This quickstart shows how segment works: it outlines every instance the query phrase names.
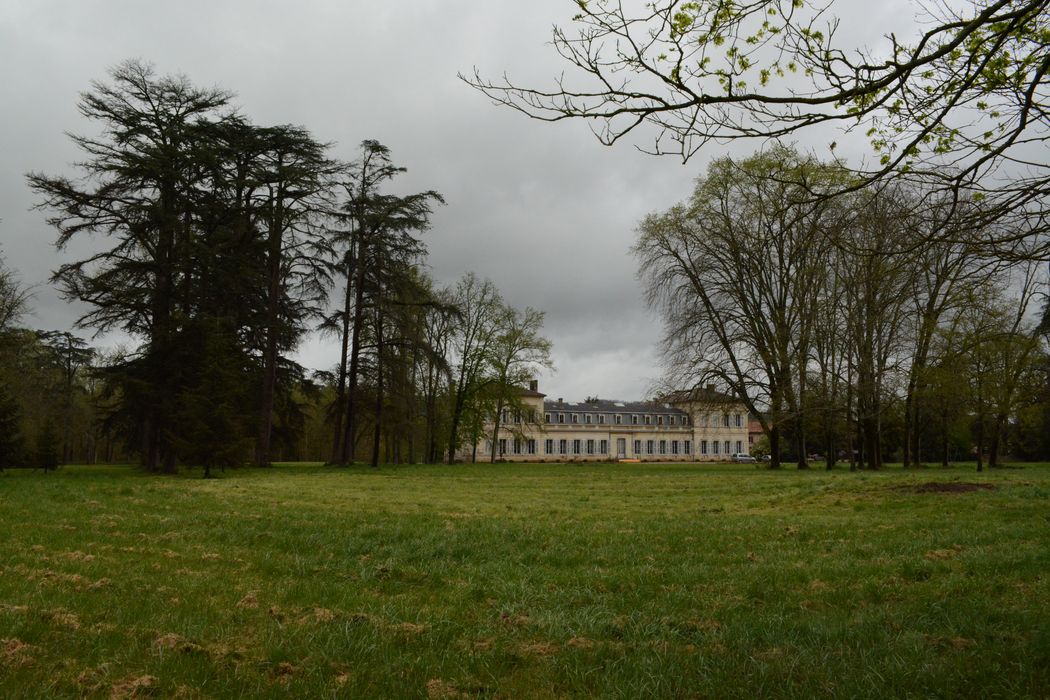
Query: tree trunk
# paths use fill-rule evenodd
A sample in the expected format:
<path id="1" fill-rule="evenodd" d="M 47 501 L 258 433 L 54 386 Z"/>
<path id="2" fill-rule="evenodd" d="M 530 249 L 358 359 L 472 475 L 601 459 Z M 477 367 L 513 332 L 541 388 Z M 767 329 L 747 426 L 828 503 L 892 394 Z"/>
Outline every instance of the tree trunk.
<path id="1" fill-rule="evenodd" d="M 263 359 L 263 381 L 259 411 L 255 461 L 257 466 L 271 466 L 271 442 L 278 355 L 279 322 L 280 322 L 279 310 L 281 298 L 281 267 L 282 259 L 284 216 L 282 190 L 279 186 L 273 206 L 268 235 L 267 269 L 268 279 L 267 290 L 266 335 Z M 280 158 L 277 166 L 281 168 Z"/>
<path id="2" fill-rule="evenodd" d="M 381 311 L 376 312 L 376 395 L 374 412 L 375 416 L 371 466 L 375 468 L 379 466 L 380 443 L 381 439 L 384 399 L 384 360 L 383 315 Z"/>
<path id="3" fill-rule="evenodd" d="M 984 467 L 983 461 L 983 457 L 985 441 L 984 418 L 979 415 L 977 420 L 976 429 L 976 469 L 978 472 L 982 472 Z"/>
<path id="4" fill-rule="evenodd" d="M 362 237 L 358 246 L 358 257 L 355 263 L 356 281 L 354 295 L 355 299 L 354 304 L 348 377 L 345 426 L 340 463 L 347 464 L 353 461 L 355 450 L 355 441 L 358 375 L 360 370 L 360 339 L 364 321 L 364 292 L 366 252 L 365 243 Z"/>
<path id="5" fill-rule="evenodd" d="M 346 284 L 344 292 L 341 334 L 340 358 L 335 405 L 335 413 L 333 417 L 333 442 L 329 462 L 333 464 L 339 464 L 343 458 L 342 447 L 343 429 L 346 395 L 348 351 L 350 339 L 350 318 L 353 294 L 352 277 L 353 279 L 354 242 L 352 241 L 347 255 L 346 266 Z"/>

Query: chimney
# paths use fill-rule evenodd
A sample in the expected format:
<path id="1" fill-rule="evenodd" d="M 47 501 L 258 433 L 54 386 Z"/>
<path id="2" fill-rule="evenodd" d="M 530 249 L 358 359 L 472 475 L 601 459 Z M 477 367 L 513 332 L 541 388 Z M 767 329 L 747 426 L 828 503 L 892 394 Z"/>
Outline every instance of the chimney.
<path id="1" fill-rule="evenodd" d="M 529 389 L 534 392 L 538 392 L 538 380 L 534 379 L 532 379 L 529 383 Z"/>

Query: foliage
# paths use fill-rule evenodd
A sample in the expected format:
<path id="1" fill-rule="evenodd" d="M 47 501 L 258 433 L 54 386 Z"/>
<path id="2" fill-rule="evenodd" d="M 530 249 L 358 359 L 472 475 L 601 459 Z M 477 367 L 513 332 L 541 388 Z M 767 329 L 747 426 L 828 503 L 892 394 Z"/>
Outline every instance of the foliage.
<path id="1" fill-rule="evenodd" d="M 22 436 L 21 423 L 22 413 L 18 403 L 10 390 L 8 381 L 0 374 L 0 470 L 13 466 L 18 462 L 21 455 L 22 445 Z"/>
<path id="2" fill-rule="evenodd" d="M 198 335 L 193 325 L 219 318 L 250 360 L 254 370 L 245 376 L 257 389 L 256 461 L 267 463 L 276 403 L 288 390 L 278 385 L 285 354 L 294 348 L 326 293 L 325 242 L 321 226 L 333 166 L 325 156 L 326 146 L 315 141 L 304 128 L 291 126 L 258 127 L 232 110 L 228 91 L 193 86 L 184 76 L 158 76 L 150 66 L 131 60 L 112 70 L 110 83 L 97 82 L 81 96 L 80 111 L 102 131 L 99 137 L 72 136 L 73 143 L 84 153 L 79 179 L 29 174 L 29 184 L 41 197 L 40 206 L 51 211 L 50 223 L 58 230 L 60 250 L 88 235 L 102 236 L 110 247 L 59 267 L 52 278 L 67 297 L 87 304 L 79 324 L 102 331 L 118 328 L 131 335 L 137 345 L 103 372 L 115 413 L 108 420 L 141 454 L 144 465 L 151 471 L 173 471 L 178 462 L 193 459 L 178 436 L 187 431 L 185 407 L 177 405 L 179 397 L 193 392 L 191 371 L 176 366 Z M 229 434 L 230 445 L 240 445 L 243 434 Z"/>
<path id="3" fill-rule="evenodd" d="M 60 464 L 59 451 L 59 437 L 52 419 L 47 418 L 36 437 L 32 466 L 47 472 L 56 470 Z"/>

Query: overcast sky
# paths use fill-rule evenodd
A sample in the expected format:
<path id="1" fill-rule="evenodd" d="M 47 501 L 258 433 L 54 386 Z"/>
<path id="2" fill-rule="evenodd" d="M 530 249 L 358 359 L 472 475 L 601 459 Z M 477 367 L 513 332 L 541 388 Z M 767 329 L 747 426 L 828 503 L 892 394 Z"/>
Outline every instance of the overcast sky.
<path id="1" fill-rule="evenodd" d="M 548 44 L 552 24 L 568 24 L 576 5 L 569 0 L 491 1 L 427 0 L 394 3 L 329 0 L 270 1 L 6 0 L 0 3 L 0 74 L 5 91 L 0 116 L 0 240 L 7 263 L 37 288 L 31 327 L 68 329 L 82 309 L 59 298 L 46 282 L 51 270 L 73 253 L 57 253 L 43 212 L 30 210 L 34 200 L 24 181 L 25 172 L 65 173 L 79 156 L 63 133 L 90 130 L 76 111 L 77 96 L 124 58 L 150 60 L 160 73 L 184 73 L 197 84 L 222 86 L 236 92 L 243 112 L 259 124 L 301 123 L 320 140 L 336 142 L 334 155 L 352 160 L 362 139 L 376 139 L 390 147 L 395 161 L 409 169 L 399 185 L 406 190 L 436 189 L 448 198 L 428 235 L 430 272 L 440 285 L 471 271 L 494 280 L 510 304 L 545 310 L 547 336 L 553 341 L 556 373 L 541 378 L 541 389 L 556 397 L 642 398 L 661 371 L 656 361 L 660 322 L 645 306 L 629 252 L 640 218 L 684 199 L 709 160 L 730 151 L 713 147 L 689 163 L 643 155 L 626 144 L 606 149 L 593 138 L 583 122 L 544 124 L 494 106 L 455 77 L 476 65 L 493 78 L 505 70 L 516 80 L 541 86 L 564 69 Z M 865 31 L 870 41 L 914 10 L 905 0 L 875 3 L 838 3 L 844 9 L 864 7 L 861 15 L 847 15 L 846 32 Z M 311 337 L 300 350 L 299 361 L 312 368 L 331 368 L 338 356 L 334 345 Z M 758 143 L 732 149 L 738 156 L 758 148 Z"/>

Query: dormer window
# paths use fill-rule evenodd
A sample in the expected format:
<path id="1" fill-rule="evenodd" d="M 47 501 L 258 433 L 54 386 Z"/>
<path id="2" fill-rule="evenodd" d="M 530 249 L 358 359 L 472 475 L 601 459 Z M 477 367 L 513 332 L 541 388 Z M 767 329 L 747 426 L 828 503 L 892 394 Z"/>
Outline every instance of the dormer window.
<path id="1" fill-rule="evenodd" d="M 574 413 L 572 414 L 571 415 L 571 421 L 574 425 L 575 424 L 579 422 L 579 415 Z"/>
<path id="2" fill-rule="evenodd" d="M 622 415 L 620 414 L 615 414 L 614 416 L 614 420 L 615 424 L 619 425 L 622 424 Z"/>
<path id="3" fill-rule="evenodd" d="M 584 422 L 587 424 L 591 424 L 592 420 L 592 415 L 590 414 L 585 414 L 584 418 Z"/>
<path id="4" fill-rule="evenodd" d="M 645 425 L 651 425 L 652 421 L 652 417 L 650 415 L 646 415 L 644 418 Z"/>
<path id="5" fill-rule="evenodd" d="M 631 421 L 632 425 L 638 425 L 638 416 L 636 415 L 632 415 L 631 417 Z"/>
<path id="6" fill-rule="evenodd" d="M 598 423 L 600 424 L 604 424 L 605 422 L 605 415 L 603 414 L 598 414 Z"/>
<path id="7" fill-rule="evenodd" d="M 558 423 L 560 424 L 564 424 L 565 420 L 565 416 L 563 413 L 559 413 L 558 416 Z"/>
<path id="8" fill-rule="evenodd" d="M 549 413 L 545 413 L 545 423 L 550 424 L 551 422 L 551 414 Z"/>
<path id="9" fill-rule="evenodd" d="M 663 425 L 664 423 L 664 415 L 663 417 L 662 415 L 657 417 L 657 424 L 659 425 Z"/>

